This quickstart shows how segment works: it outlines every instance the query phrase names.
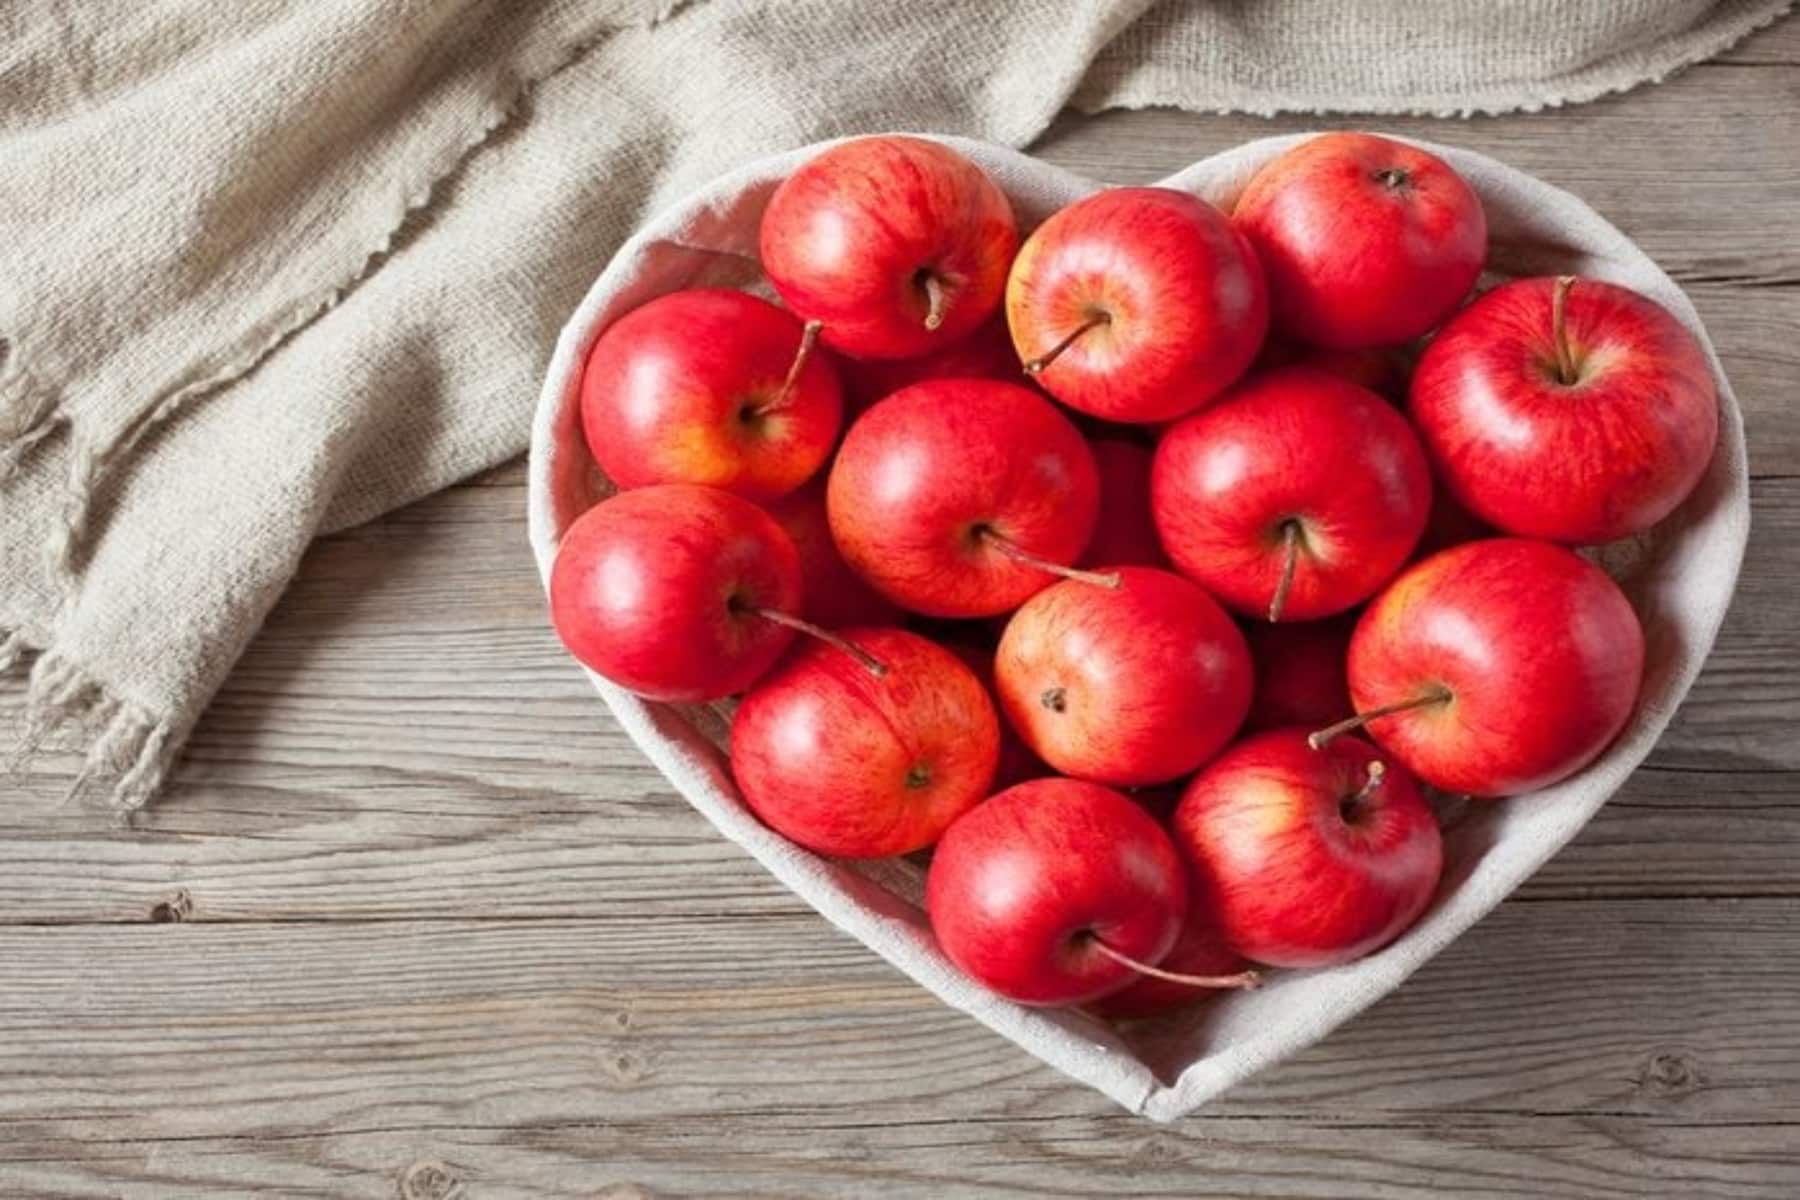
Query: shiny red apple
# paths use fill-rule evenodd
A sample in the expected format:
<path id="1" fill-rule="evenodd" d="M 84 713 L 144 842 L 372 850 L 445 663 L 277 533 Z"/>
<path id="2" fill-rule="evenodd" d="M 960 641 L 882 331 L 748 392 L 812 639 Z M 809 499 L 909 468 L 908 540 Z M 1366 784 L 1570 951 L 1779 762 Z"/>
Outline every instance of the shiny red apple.
<path id="1" fill-rule="evenodd" d="M 1200 587 L 1169 571 L 1130 566 L 1115 569 L 1121 585 L 1107 589 L 1076 580 L 1060 582 L 1032 597 L 1015 613 L 1002 635 L 996 659 L 996 684 L 1003 714 L 1031 748 L 1050 766 L 1066 775 L 1122 786 L 1154 784 L 1189 773 L 1220 751 L 1239 728 L 1250 703 L 1252 670 L 1244 637 L 1227 614 Z"/>
<path id="2" fill-rule="evenodd" d="M 622 492 L 596 505 L 572 523 L 559 544 L 549 583 L 552 623 L 568 649 L 587 667 L 624 688 L 651 699 L 704 702 L 742 691 L 764 673 L 788 646 L 794 631 L 777 618 L 797 612 L 801 602 L 800 562 L 790 539 L 767 513 L 745 500 L 717 489 L 685 484 L 662 484 Z"/>
<path id="3" fill-rule="evenodd" d="M 1299 969 L 1351 962 L 1385 945 L 1413 924 L 1434 893 L 1442 870 L 1442 841 L 1435 819 L 1415 779 L 1391 757 L 1358 738 L 1345 736 L 1315 751 L 1301 727 L 1259 733 L 1235 746 L 1194 777 L 1176 810 L 1173 833 L 1193 869 L 1193 883 L 1227 944 L 1254 962 Z"/>
<path id="4" fill-rule="evenodd" d="M 994 315 L 966 336 L 937 350 L 915 357 L 899 359 L 845 359 L 838 362 L 839 374 L 844 386 L 846 406 L 849 413 L 858 414 L 888 395 L 910 385 L 932 379 L 959 378 L 983 378 L 1015 383 L 1026 382 L 1002 315 L 997 309 Z"/>
<path id="5" fill-rule="evenodd" d="M 895 624 L 901 616 L 898 608 L 872 589 L 844 561 L 831 536 L 826 505 L 824 477 L 817 477 L 795 492 L 764 506 L 788 535 L 799 556 L 804 596 L 803 617 L 826 628 Z"/>
<path id="6" fill-rule="evenodd" d="M 807 161 L 774 191 L 761 221 L 760 256 L 767 275 L 788 306 L 803 317 L 823 322 L 823 340 L 832 348 L 858 358 L 898 358 L 926 354 L 955 343 L 997 310 L 1019 238 L 1009 200 L 978 166 L 945 145 L 915 137 L 881 136 L 841 142 Z"/>
<path id="7" fill-rule="evenodd" d="M 1443 483 L 1473 514 L 1505 532 L 1574 544 L 1600 543 L 1641 532 L 1665 517 L 1690 494 L 1710 464 L 1717 436 L 1719 406 L 1707 359 L 1693 335 L 1663 307 L 1628 289 L 1593 279 L 1521 279 L 1493 289 L 1451 320 L 1427 346 L 1412 383 L 1409 410 Z"/>
<path id="8" fill-rule="evenodd" d="M 1110 566 L 1131 565 L 1168 566 L 1168 559 L 1158 539 L 1150 508 L 1150 481 L 1153 452 L 1135 442 L 1116 437 L 1089 439 L 1099 476 L 1099 507 L 1095 530 L 1079 563 L 1085 566 Z"/>
<path id="9" fill-rule="evenodd" d="M 860 858 L 906 854 L 933 844 L 953 820 L 986 797 L 995 772 L 999 745 L 999 724 L 985 688 L 956 655 L 926 639 L 900 629 L 862 628 L 840 633 L 864 658 L 816 641 L 799 645 L 746 694 L 733 717 L 730 741 L 731 768 L 747 804 L 764 822 L 794 842 L 824 854 Z"/>
<path id="10" fill-rule="evenodd" d="M 622 490 L 660 483 L 693 483 L 720 487 L 754 500 L 770 500 L 795 489 L 823 465 L 838 435 L 841 421 L 840 387 L 831 362 L 812 348 L 817 329 L 806 330 L 795 316 L 758 297 L 725 289 L 698 289 L 662 295 L 625 315 L 602 332 L 588 358 L 581 381 L 581 414 L 587 444 L 601 468 Z"/>
<path id="11" fill-rule="evenodd" d="M 1159 188 L 1114 188 L 1094 194 L 1060 210 L 1035 230 L 1018 253 L 1006 286 L 1006 314 L 1018 355 L 1041 385 L 1069 407 L 1109 420 L 1136 423 L 1162 422 L 1199 408 L 1229 386 L 1254 361 L 1269 321 L 1262 269 L 1241 236 L 1217 209 L 1190 194 Z"/>
<path id="12" fill-rule="evenodd" d="M 1349 614 L 1319 621 L 1278 623 L 1250 622 L 1245 630 L 1255 674 L 1252 703 L 1245 723 L 1246 729 L 1263 730 L 1292 725 L 1320 728 L 1352 715 L 1346 671 L 1348 647 L 1355 621 Z"/>
<path id="13" fill-rule="evenodd" d="M 1024 387 L 989 380 L 931 380 L 903 389 L 872 407 L 851 426 L 833 463 L 828 483 L 828 510 L 833 536 L 847 563 L 880 592 L 904 608 L 932 617 L 975 617 L 1006 612 L 1071 568 L 1092 534 L 1098 503 L 1098 481 L 1092 454 L 1074 426 L 1046 400 Z"/>
<path id="14" fill-rule="evenodd" d="M 1365 389 L 1313 369 L 1286 368 L 1251 376 L 1214 407 L 1186 419 L 1165 433 L 1155 456 L 1151 505 L 1162 543 L 1177 567 L 1237 611 L 1277 619 L 1310 620 L 1346 610 L 1372 595 L 1405 562 L 1424 527 L 1430 507 L 1430 477 L 1418 440 L 1395 408 Z"/>
<path id="15" fill-rule="evenodd" d="M 1248 238 L 1266 269 L 1275 329 L 1312 345 L 1342 349 L 1397 345 L 1423 335 L 1451 314 L 1476 283 L 1486 257 L 1488 231 L 1480 200 L 1471 187 L 1444 161 L 1421 149 L 1369 133 L 1339 132 L 1316 136 L 1283 153 L 1256 173 L 1233 208 L 1232 222 Z"/>
<path id="16" fill-rule="evenodd" d="M 1558 782 L 1593 760 L 1622 729 L 1635 707 L 1644 667 L 1644 641 L 1640 622 L 1622 591 L 1604 572 L 1567 549 L 1537 540 L 1497 538 L 1458 545 L 1409 568 L 1369 606 L 1353 634 L 1347 663 L 1351 699 L 1370 735 L 1425 782 L 1447 791 L 1494 797 L 1526 792 Z"/>
<path id="17" fill-rule="evenodd" d="M 956 820 L 937 845 L 927 877 L 926 900 L 932 927 L 943 952 L 964 972 L 1002 996 L 1030 1005 L 1080 1005 L 1123 987 L 1166 954 L 1178 936 L 1188 897 L 1180 858 L 1169 837 L 1152 817 L 1119 793 L 1098 785 L 1068 779 L 1043 779 L 1020 784 L 987 800 Z M 1251 986 L 1249 979 L 1219 982 L 1227 986 Z"/>

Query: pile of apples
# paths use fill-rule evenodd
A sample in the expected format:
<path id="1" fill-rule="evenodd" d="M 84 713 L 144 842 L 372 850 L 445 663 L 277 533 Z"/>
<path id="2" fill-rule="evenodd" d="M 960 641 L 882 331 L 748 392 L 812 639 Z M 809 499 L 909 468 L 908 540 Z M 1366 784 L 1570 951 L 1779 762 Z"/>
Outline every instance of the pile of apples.
<path id="1" fill-rule="evenodd" d="M 579 403 L 588 447 L 620 491 L 577 518 L 561 542 L 550 585 L 554 626 L 578 660 L 624 689 L 665 701 L 735 698 L 729 761 L 745 801 L 764 823 L 804 848 L 844 858 L 930 853 L 926 908 L 943 952 L 974 979 L 1019 1002 L 1136 1016 L 1259 979 L 1258 968 L 1341 964 L 1387 944 L 1416 920 L 1434 895 L 1444 861 L 1436 797 L 1499 797 L 1544 787 L 1584 767 L 1620 732 L 1634 708 L 1644 668 L 1644 634 L 1620 587 L 1573 549 L 1642 533 L 1681 503 L 1708 468 L 1717 434 L 1717 400 L 1704 354 L 1682 324 L 1646 297 L 1599 280 L 1528 277 L 1475 294 L 1488 246 L 1478 195 L 1436 155 L 1374 135 L 1341 132 L 1307 140 L 1262 168 L 1227 215 L 1193 195 L 1155 187 L 1105 189 L 1057 212 L 1022 240 L 1008 197 L 966 157 L 930 140 L 886 136 L 839 143 L 805 163 L 774 191 L 760 226 L 761 264 L 782 305 L 737 290 L 688 290 L 653 299 L 604 330 L 585 364 Z"/>

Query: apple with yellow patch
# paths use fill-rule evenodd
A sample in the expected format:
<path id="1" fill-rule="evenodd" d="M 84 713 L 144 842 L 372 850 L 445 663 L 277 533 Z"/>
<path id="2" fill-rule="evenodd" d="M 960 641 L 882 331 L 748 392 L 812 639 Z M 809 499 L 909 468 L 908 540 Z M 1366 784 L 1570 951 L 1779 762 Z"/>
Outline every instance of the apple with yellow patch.
<path id="1" fill-rule="evenodd" d="M 669 482 L 714 486 L 754 501 L 770 501 L 795 490 L 823 466 L 839 433 L 843 414 L 840 386 L 833 364 L 815 345 L 819 330 L 761 298 L 726 289 L 696 289 L 664 295 L 627 314 L 602 333 L 590 353 L 581 382 L 581 416 L 586 442 L 600 467 L 622 490 Z"/>

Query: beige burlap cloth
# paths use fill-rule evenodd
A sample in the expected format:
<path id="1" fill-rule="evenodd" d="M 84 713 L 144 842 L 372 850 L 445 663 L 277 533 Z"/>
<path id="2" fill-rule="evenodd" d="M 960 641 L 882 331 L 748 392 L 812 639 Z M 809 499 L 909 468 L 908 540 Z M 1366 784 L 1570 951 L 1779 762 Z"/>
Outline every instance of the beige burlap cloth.
<path id="1" fill-rule="evenodd" d="M 599 268 L 645 215 L 734 164 L 822 137 L 880 128 L 935 130 L 1024 145 L 1063 107 L 1169 104 L 1198 109 L 1472 112 L 1557 104 L 1629 87 L 1716 52 L 1787 9 L 1786 0 L 1405 0 L 1247 0 L 1234 4 L 1107 0 L 874 3 L 623 0 L 149 0 L 127 5 L 14 0 L 0 7 L 0 670 L 25 673 L 21 750 L 55 733 L 82 740 L 88 761 L 81 784 L 130 809 L 153 795 L 193 723 L 319 533 L 361 521 L 519 453 L 555 334 Z"/>

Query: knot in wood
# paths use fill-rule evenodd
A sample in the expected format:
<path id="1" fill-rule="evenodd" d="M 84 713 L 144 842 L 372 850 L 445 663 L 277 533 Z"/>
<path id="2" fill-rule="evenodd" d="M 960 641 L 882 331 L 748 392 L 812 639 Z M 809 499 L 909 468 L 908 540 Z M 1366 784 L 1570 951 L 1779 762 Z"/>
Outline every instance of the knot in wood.
<path id="1" fill-rule="evenodd" d="M 1662 1096 L 1682 1095 L 1696 1090 L 1702 1083 L 1701 1074 L 1697 1063 L 1686 1053 L 1679 1051 L 1664 1051 L 1651 1054 L 1641 1073 L 1641 1085 L 1644 1090 Z"/>
<path id="2" fill-rule="evenodd" d="M 421 1160 L 408 1167 L 401 1177 L 399 1189 L 401 1200 L 451 1200 L 460 1190 L 460 1179 L 452 1168 L 441 1162 L 433 1160 Z"/>
<path id="3" fill-rule="evenodd" d="M 193 906 L 190 894 L 184 889 L 178 889 L 171 894 L 151 907 L 148 914 L 149 920 L 155 923 L 175 923 L 184 921 L 192 914 Z"/>

